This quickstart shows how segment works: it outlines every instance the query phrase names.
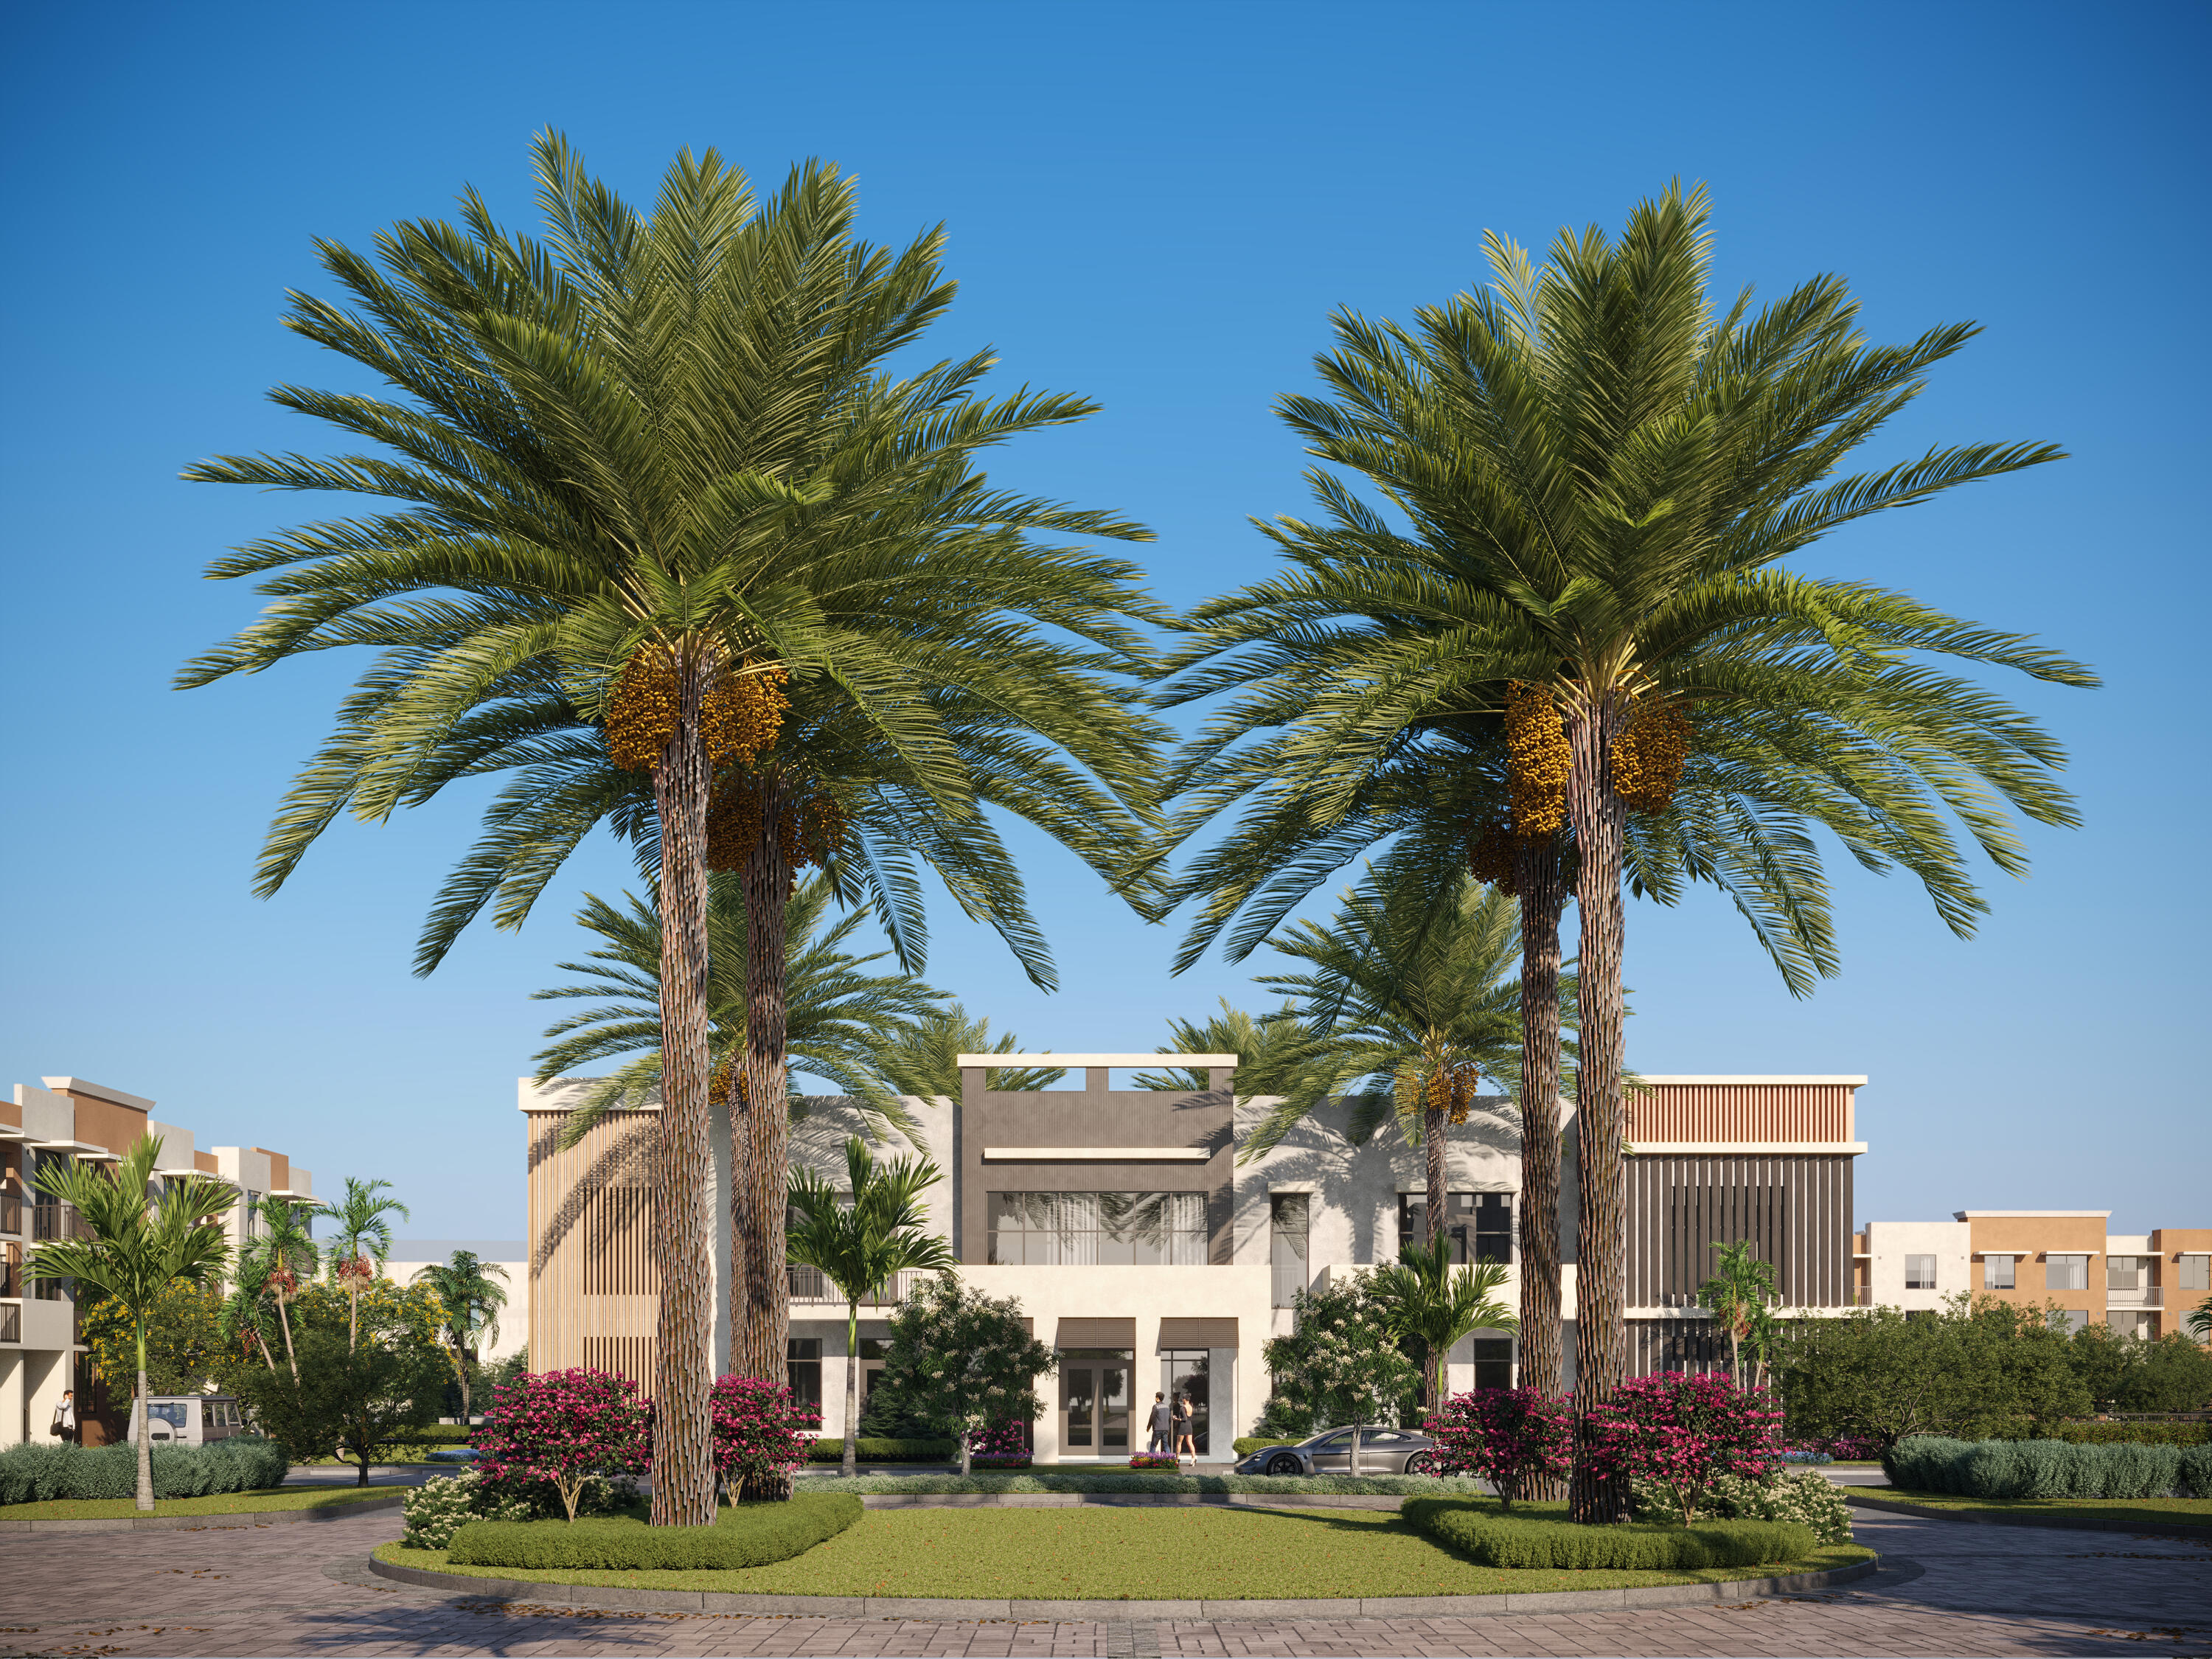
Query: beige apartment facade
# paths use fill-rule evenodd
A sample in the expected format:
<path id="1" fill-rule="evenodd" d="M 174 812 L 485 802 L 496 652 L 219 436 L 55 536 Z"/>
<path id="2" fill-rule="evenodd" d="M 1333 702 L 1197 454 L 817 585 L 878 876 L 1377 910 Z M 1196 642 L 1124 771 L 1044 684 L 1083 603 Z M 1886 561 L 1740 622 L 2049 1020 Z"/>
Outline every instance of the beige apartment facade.
<path id="1" fill-rule="evenodd" d="M 194 1132 L 155 1117 L 155 1101 L 75 1077 L 46 1077 L 40 1087 L 15 1085 L 11 1101 L 0 1102 L 0 1446 L 46 1438 L 64 1389 L 75 1391 L 86 1444 L 121 1437 L 131 1392 L 126 1382 L 116 1401 L 89 1366 L 73 1284 L 27 1279 L 27 1260 L 39 1242 L 70 1237 L 82 1226 L 69 1206 L 52 1201 L 35 1189 L 41 1170 L 69 1164 L 114 1164 L 146 1133 L 161 1140 L 156 1179 L 206 1176 L 233 1188 L 238 1198 L 222 1222 L 234 1247 L 252 1235 L 254 1206 L 264 1195 L 313 1200 L 312 1175 L 281 1152 L 252 1146 L 198 1146 Z"/>
<path id="2" fill-rule="evenodd" d="M 1331 1103 L 1258 1157 L 1239 1158 L 1273 1101 L 1237 1097 L 1234 1055 L 1097 1054 L 962 1055 L 959 1098 L 908 1099 L 911 1136 L 884 1135 L 887 1152 L 924 1152 L 945 1172 L 926 1200 L 931 1229 L 953 1246 L 962 1277 L 994 1296 L 1012 1296 L 1058 1362 L 1033 1438 L 1040 1458 L 1120 1461 L 1143 1447 L 1142 1410 L 1158 1392 L 1201 1401 L 1208 1455 L 1252 1428 L 1270 1392 L 1263 1344 L 1292 1329 L 1297 1293 L 1395 1259 L 1400 1243 L 1425 1234 L 1425 1179 L 1420 1153 L 1391 1127 L 1364 1123 L 1349 1102 Z M 1699 1077 L 1649 1079 L 1631 1109 L 1631 1353 L 1636 1369 L 1702 1368 L 1725 1358 L 1692 1291 L 1711 1273 L 1711 1242 L 1747 1239 L 1778 1267 L 1792 1310 L 1839 1311 L 1851 1303 L 1850 1227 L 1854 1097 L 1863 1078 Z M 618 1371 L 650 1390 L 659 1284 L 651 1251 L 650 1151 L 658 1109 L 608 1115 L 564 1150 L 562 1123 L 591 1079 L 518 1085 L 529 1159 L 531 1361 L 539 1370 L 580 1364 Z M 1506 1271 L 1501 1301 L 1517 1307 L 1521 1182 L 1517 1111 L 1492 1096 L 1448 1134 L 1446 1228 L 1455 1260 L 1494 1261 Z M 810 1269 L 792 1268 L 789 1381 L 822 1407 L 824 1434 L 842 1434 L 847 1334 L 842 1298 Z M 805 1100 L 793 1128 L 793 1160 L 837 1177 L 843 1137 L 867 1127 L 848 1101 Z M 1510 1383 L 1517 1364 L 1510 1331 L 1475 1332 L 1449 1358 L 1452 1389 Z M 727 1364 L 727 1146 L 720 1124 L 714 1137 L 716 1364 Z M 905 1284 L 861 1308 L 859 1363 L 872 1379 Z M 992 1090 L 987 1067 L 1063 1066 L 1073 1086 L 1020 1092 Z M 1207 1087 L 1177 1091 L 1112 1087 L 1115 1073 L 1173 1066 L 1204 1073 Z M 1573 1124 L 1566 1108 L 1565 1307 L 1573 1310 Z"/>

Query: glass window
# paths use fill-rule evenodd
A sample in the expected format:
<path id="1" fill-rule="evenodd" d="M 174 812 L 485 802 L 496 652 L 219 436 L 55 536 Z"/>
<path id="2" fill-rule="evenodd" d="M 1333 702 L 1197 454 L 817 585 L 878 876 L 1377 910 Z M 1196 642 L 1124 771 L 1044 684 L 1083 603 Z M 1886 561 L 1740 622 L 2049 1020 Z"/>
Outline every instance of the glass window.
<path id="1" fill-rule="evenodd" d="M 260 1230 L 260 1219 L 258 1208 L 260 1193 L 248 1188 L 244 1194 L 244 1212 L 241 1230 L 244 1237 L 249 1238 L 258 1237 Z"/>
<path id="2" fill-rule="evenodd" d="M 149 1421 L 158 1420 L 165 1422 L 180 1430 L 186 1426 L 188 1407 L 182 1402 L 149 1401 L 145 1407 Z"/>
<path id="3" fill-rule="evenodd" d="M 1984 1266 L 1984 1286 L 1988 1289 L 2015 1289 L 2015 1257 L 2010 1255 L 1985 1255 Z"/>
<path id="4" fill-rule="evenodd" d="M 2089 1316 L 2086 1310 L 2051 1310 L 2048 1313 L 2048 1322 L 2051 1328 L 2069 1336 L 2086 1328 Z"/>
<path id="5" fill-rule="evenodd" d="M 818 1338 L 788 1338 L 787 1342 L 787 1385 L 797 1404 L 818 1411 L 822 1402 L 822 1340 Z"/>
<path id="6" fill-rule="evenodd" d="M 1305 1193 L 1271 1194 L 1271 1260 L 1273 1270 L 1273 1306 L 1292 1306 L 1297 1292 L 1309 1287 L 1310 1196 Z"/>
<path id="7" fill-rule="evenodd" d="M 2179 1256 L 2179 1289 L 2202 1291 L 2212 1288 L 2212 1254 L 2189 1253 Z"/>
<path id="8" fill-rule="evenodd" d="M 2112 1255 L 2107 1258 L 2107 1279 L 2109 1290 L 2134 1291 L 2140 1287 L 2141 1265 L 2138 1257 Z"/>
<path id="9" fill-rule="evenodd" d="M 1474 1387 L 1477 1389 L 1505 1389 L 1512 1386 L 1513 1342 L 1510 1339 L 1477 1338 L 1473 1340 Z"/>
<path id="10" fill-rule="evenodd" d="M 989 1194 L 990 1220 L 989 1260 L 993 1265 L 1206 1265 L 1208 1255 L 1203 1193 L 1000 1193 Z"/>
<path id="11" fill-rule="evenodd" d="M 2084 1254 L 2046 1254 L 2045 1279 L 2047 1290 L 2081 1290 L 2087 1288 L 2087 1255 Z"/>
<path id="12" fill-rule="evenodd" d="M 1936 1257 L 1932 1255 L 1907 1255 L 1905 1259 L 1905 1286 L 1910 1290 L 1932 1290 L 1936 1288 Z"/>
<path id="13" fill-rule="evenodd" d="M 1513 1194 L 1504 1193 L 1447 1193 L 1444 1231 L 1450 1243 L 1450 1257 L 1455 1265 L 1473 1261 L 1506 1264 L 1513 1260 Z M 1399 1243 L 1403 1243 L 1426 1242 L 1426 1195 L 1409 1193 L 1400 1197 Z"/>

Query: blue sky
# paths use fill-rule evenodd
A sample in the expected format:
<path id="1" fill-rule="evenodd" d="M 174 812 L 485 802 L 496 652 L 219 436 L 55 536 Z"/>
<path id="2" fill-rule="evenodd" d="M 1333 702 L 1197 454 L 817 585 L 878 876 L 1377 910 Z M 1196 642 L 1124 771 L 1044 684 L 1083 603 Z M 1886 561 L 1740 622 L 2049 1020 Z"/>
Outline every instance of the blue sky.
<path id="1" fill-rule="evenodd" d="M 1973 943 L 1954 941 L 1905 881 L 1837 869 L 1846 972 L 1807 1002 L 1790 999 L 1727 904 L 1710 893 L 1630 919 L 1631 1061 L 1644 1073 L 1863 1073 L 1859 1218 L 1928 1218 L 1965 1206 L 2111 1208 L 2116 1230 L 2208 1224 L 2204 998 L 2205 137 L 2208 16 L 2202 6 L 577 5 L 463 5 L 14 7 L 5 13 L 0 529 L 6 559 L 4 949 L 0 1084 L 71 1073 L 150 1096 L 202 1139 L 287 1150 L 331 1190 L 349 1172 L 393 1180 L 422 1237 L 519 1236 L 525 1206 L 514 1091 L 548 1012 L 526 999 L 585 945 L 569 918 L 580 892 L 635 885 L 617 848 L 592 847 L 519 934 L 477 932 L 429 981 L 408 974 L 414 932 L 482 797 L 333 832 L 273 902 L 247 892 L 261 829 L 357 664 L 330 659 L 190 694 L 167 689 L 177 663 L 252 617 L 250 592 L 198 578 L 210 556 L 321 505 L 178 482 L 180 467 L 217 451 L 330 447 L 325 434 L 263 400 L 268 385 L 340 376 L 276 324 L 287 287 L 323 289 L 310 240 L 364 243 L 392 219 L 444 213 L 464 183 L 526 225 L 531 135 L 559 127 L 618 189 L 644 199 L 678 148 L 713 146 L 766 182 L 813 154 L 858 174 L 865 233 L 887 241 L 944 220 L 961 295 L 933 351 L 998 346 L 1000 381 L 1089 393 L 1103 415 L 1003 453 L 994 475 L 1024 489 L 1123 510 L 1158 532 L 1139 553 L 1164 600 L 1184 605 L 1264 574 L 1270 556 L 1246 518 L 1302 508 L 1301 457 L 1270 402 L 1306 385 L 1334 307 L 1397 316 L 1478 282 L 1486 228 L 1540 244 L 1564 222 L 1611 225 L 1672 177 L 1707 180 L 1715 198 L 1719 286 L 1775 291 L 1824 270 L 1848 276 L 1876 338 L 1972 317 L 1987 329 L 1869 454 L 1882 462 L 1948 441 L 2052 439 L 2074 459 L 1852 529 L 1807 561 L 2060 646 L 2107 677 L 2094 694 L 2001 683 L 2067 741 L 2087 828 L 2033 833 L 2033 879 L 1990 878 L 1995 912 Z M 1213 960 L 1170 980 L 1170 932 L 1141 925 L 1063 854 L 1018 836 L 1064 988 L 1038 994 L 994 941 L 939 906 L 929 977 L 1036 1047 L 1150 1049 L 1170 1018 L 1249 996 L 1246 969 Z"/>

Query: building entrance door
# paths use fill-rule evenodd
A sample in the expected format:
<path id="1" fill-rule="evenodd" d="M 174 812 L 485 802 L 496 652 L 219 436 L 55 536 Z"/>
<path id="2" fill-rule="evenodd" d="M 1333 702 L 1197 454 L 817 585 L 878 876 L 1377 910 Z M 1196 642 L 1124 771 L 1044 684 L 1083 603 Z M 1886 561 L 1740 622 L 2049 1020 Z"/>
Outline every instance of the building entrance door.
<path id="1" fill-rule="evenodd" d="M 1061 1389 L 1061 1455 L 1080 1458 L 1126 1458 L 1129 1454 L 1130 1385 L 1133 1351 L 1075 1349 L 1060 1352 Z"/>
<path id="2" fill-rule="evenodd" d="M 1180 1398 L 1190 1412 L 1189 1431 L 1199 1456 L 1209 1455 L 1210 1355 L 1208 1350 L 1162 1350 L 1162 1389 L 1171 1406 Z"/>

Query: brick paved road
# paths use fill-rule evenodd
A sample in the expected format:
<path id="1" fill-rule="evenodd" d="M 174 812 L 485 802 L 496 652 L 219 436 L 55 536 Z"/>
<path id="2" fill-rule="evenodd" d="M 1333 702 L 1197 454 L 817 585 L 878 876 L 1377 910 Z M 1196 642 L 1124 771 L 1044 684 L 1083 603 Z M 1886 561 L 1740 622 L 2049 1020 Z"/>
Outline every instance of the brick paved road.
<path id="1" fill-rule="evenodd" d="M 1936 1655 L 2212 1654 L 2212 1547 L 2115 1534 L 1978 1527 L 1902 1517 L 1858 1520 L 1858 1536 L 1899 1565 L 1878 1578 L 1830 1593 L 1708 1608 L 1471 1619 L 969 1624 L 607 1613 L 476 1604 L 411 1588 L 345 1582 L 373 1545 L 397 1537 L 401 1518 L 388 1512 L 327 1523 L 118 1535 L 14 1534 L 0 1544 L 0 1654 L 83 1656 L 601 1655 L 628 1656 L 1112 1656 L 1621 1655 Z"/>

